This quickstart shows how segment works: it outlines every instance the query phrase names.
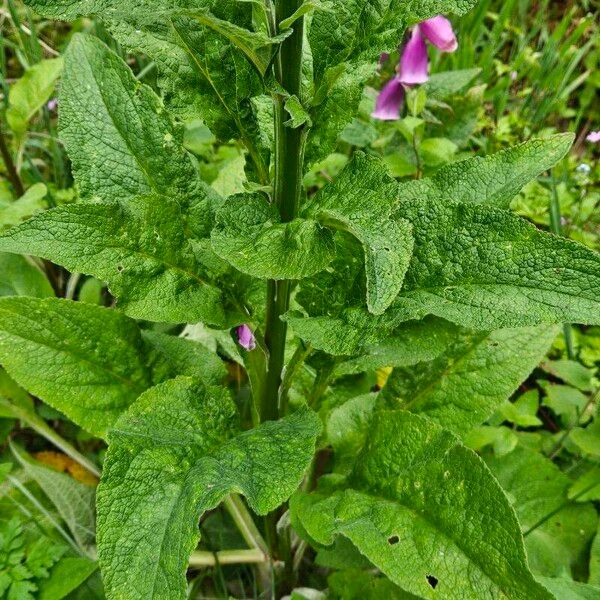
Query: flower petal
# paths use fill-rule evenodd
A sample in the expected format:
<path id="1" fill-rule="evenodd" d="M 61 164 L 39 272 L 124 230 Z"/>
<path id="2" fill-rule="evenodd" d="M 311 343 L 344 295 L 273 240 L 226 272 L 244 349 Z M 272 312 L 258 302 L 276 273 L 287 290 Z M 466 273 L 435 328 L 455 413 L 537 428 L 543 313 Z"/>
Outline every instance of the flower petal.
<path id="1" fill-rule="evenodd" d="M 585 139 L 589 142 L 596 143 L 600 142 L 600 130 L 596 131 L 592 131 Z"/>
<path id="2" fill-rule="evenodd" d="M 429 42 L 444 52 L 453 52 L 458 48 L 458 43 L 451 24 L 449 20 L 443 16 L 438 15 L 419 24 L 418 27 L 423 35 L 426 37 Z"/>
<path id="3" fill-rule="evenodd" d="M 383 120 L 398 120 L 400 117 L 400 111 L 404 98 L 404 89 L 399 77 L 394 77 L 385 85 L 379 94 L 376 102 L 376 106 L 371 116 L 376 119 Z"/>
<path id="4" fill-rule="evenodd" d="M 404 48 L 400 62 L 400 78 L 401 82 L 410 85 L 424 83 L 428 80 L 429 64 L 426 44 L 425 40 L 421 34 L 419 27 L 415 27 L 411 37 Z"/>
<path id="5" fill-rule="evenodd" d="M 238 326 L 236 331 L 238 336 L 238 341 L 240 345 L 245 349 L 249 351 L 253 350 L 256 346 L 256 340 L 254 335 L 251 329 L 246 323 L 242 325 Z"/>

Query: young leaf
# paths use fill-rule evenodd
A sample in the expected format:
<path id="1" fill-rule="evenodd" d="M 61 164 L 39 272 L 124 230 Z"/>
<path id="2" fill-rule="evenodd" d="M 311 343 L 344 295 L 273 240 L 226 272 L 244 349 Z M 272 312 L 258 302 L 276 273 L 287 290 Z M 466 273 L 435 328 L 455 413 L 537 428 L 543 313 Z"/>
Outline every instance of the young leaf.
<path id="1" fill-rule="evenodd" d="M 189 156 L 182 146 L 181 132 L 175 129 L 160 100 L 150 88 L 138 82 L 125 63 L 96 37 L 75 34 L 65 55 L 65 70 L 61 86 L 59 118 L 61 139 L 73 164 L 74 175 L 83 196 L 90 199 L 115 200 L 127 200 L 139 195 L 153 193 L 176 200 L 185 208 L 196 198 L 203 201 L 207 193 Z"/>
<path id="2" fill-rule="evenodd" d="M 549 577 L 562 577 L 568 574 L 580 578 L 588 568 L 586 564 L 589 545 L 596 530 L 598 519 L 595 509 L 590 503 L 568 505 L 567 492 L 572 482 L 558 467 L 545 457 L 531 450 L 517 447 L 512 453 L 500 458 L 488 458 L 486 462 L 510 498 L 526 536 L 525 543 L 530 564 L 534 573 Z M 549 516 L 543 523 L 539 521 Z"/>
<path id="3" fill-rule="evenodd" d="M 550 600 L 553 596 L 536 583 L 528 569 L 519 526 L 514 513 L 500 487 L 480 459 L 471 451 L 460 445 L 455 437 L 427 419 L 401 411 L 385 411 L 375 414 L 368 428 L 368 440 L 356 458 L 354 469 L 346 479 L 330 482 L 334 487 L 327 492 L 323 489 L 312 494 L 298 494 L 292 498 L 292 515 L 318 544 L 331 545 L 338 534 L 347 537 L 379 569 L 401 588 L 420 597 L 456 599 L 504 596 L 524 600 Z"/>
<path id="4" fill-rule="evenodd" d="M 48 190 L 45 184 L 41 183 L 36 183 L 29 188 L 21 197 L 14 201 L 7 201 L 0 199 L 0 231 L 15 225 L 28 218 L 47 207 L 44 201 Z"/>
<path id="5" fill-rule="evenodd" d="M 507 329 L 486 333 L 463 331 L 457 334 L 455 341 L 446 352 L 431 362 L 424 362 L 407 368 L 395 368 L 382 393 L 390 404 L 426 416 L 441 425 L 459 435 L 467 434 L 471 428 L 484 422 L 506 401 L 519 385 L 542 360 L 558 333 L 558 328 L 551 326 L 540 326 L 528 328 Z"/>
<path id="6" fill-rule="evenodd" d="M 398 198 L 398 185 L 381 163 L 361 153 L 356 153 L 353 159 L 342 172 L 336 181 L 325 188 L 311 202 L 307 212 L 326 225 L 337 227 L 347 231 L 357 238 L 364 248 L 367 283 L 367 304 L 369 311 L 375 314 L 382 314 L 398 295 L 412 255 L 413 241 L 410 223 L 404 219 L 391 217 L 392 209 Z"/>
<path id="7" fill-rule="evenodd" d="M 54 295 L 52 287 L 40 269 L 35 266 L 23 256 L 0 252 L 0 296 L 9 296 L 18 295 L 38 297 L 50 297 Z"/>
<path id="8" fill-rule="evenodd" d="M 151 373 L 148 364 L 148 353 L 135 322 L 114 310 L 52 298 L 0 297 L 0 363 L 13 378 L 30 392 L 69 417 L 73 421 L 93 434 L 101 437 L 124 409 L 152 384 Z"/>
<path id="9" fill-rule="evenodd" d="M 223 326 L 225 319 L 221 292 L 208 281 L 207 269 L 201 264 L 186 234 L 181 210 L 176 200 L 152 196 L 129 197 L 129 202 L 80 203 L 57 208 L 41 213 L 29 221 L 10 230 L 0 241 L 0 250 L 38 255 L 62 265 L 72 271 L 88 274 L 108 282 L 110 290 L 119 299 L 119 307 L 130 316 L 149 320 L 171 322 L 202 321 Z"/>
<path id="10" fill-rule="evenodd" d="M 399 197 L 404 201 L 428 199 L 444 202 L 457 201 L 480 204 L 487 204 L 501 208 L 508 208 L 510 202 L 523 186 L 558 162 L 567 153 L 573 142 L 573 135 L 568 133 L 555 135 L 546 139 L 535 139 L 484 158 L 478 157 L 452 163 L 441 168 L 432 177 L 403 183 L 399 187 Z"/>
<path id="11" fill-rule="evenodd" d="M 217 224 L 211 235 L 212 247 L 219 256 L 244 273 L 257 277 L 275 279 L 298 279 L 312 275 L 324 269 L 332 261 L 334 254 L 333 234 L 313 220 L 297 219 L 289 223 L 281 223 L 278 210 L 260 194 L 230 196 L 217 214 Z"/>
<path id="12" fill-rule="evenodd" d="M 569 322 L 592 324 L 600 322 L 600 300 L 596 292 L 600 287 L 600 255 L 576 243 L 540 231 L 522 219 L 503 210 L 477 205 L 417 199 L 399 203 L 396 215 L 412 223 L 415 248 L 402 290 L 392 306 L 399 316 L 411 317 L 431 313 L 468 327 L 485 330 L 550 323 Z"/>
<path id="13" fill-rule="evenodd" d="M 39 586 L 39 600 L 61 600 L 67 597 L 82 584 L 96 571 L 98 567 L 97 563 L 88 559 L 79 557 L 63 557 L 55 566 L 52 570 L 48 579 L 41 582 Z M 92 596 L 88 596 L 88 600 L 92 600 Z"/>
<path id="14" fill-rule="evenodd" d="M 235 491 L 244 494 L 254 512 L 265 514 L 284 502 L 296 488 L 313 455 L 316 438 L 320 430 L 320 421 L 313 412 L 302 410 L 277 422 L 268 422 L 253 430 L 240 433 L 233 403 L 223 389 L 205 387 L 188 378 L 178 378 L 155 387 L 142 396 L 118 421 L 109 436 L 109 447 L 102 480 L 98 490 L 98 543 L 104 581 L 109 596 L 145 600 L 155 598 L 184 599 L 186 595 L 185 573 L 188 559 L 199 539 L 198 516 L 218 505 L 225 496 Z"/>

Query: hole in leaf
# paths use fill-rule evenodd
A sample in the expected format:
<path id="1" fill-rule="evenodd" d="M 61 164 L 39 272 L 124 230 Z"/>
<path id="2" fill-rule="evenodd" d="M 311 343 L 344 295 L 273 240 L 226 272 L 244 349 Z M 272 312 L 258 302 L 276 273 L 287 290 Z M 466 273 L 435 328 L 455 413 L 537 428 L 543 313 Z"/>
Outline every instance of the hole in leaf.
<path id="1" fill-rule="evenodd" d="M 117 270 L 120 274 L 124 269 L 125 268 L 121 265 L 117 265 Z"/>
<path id="2" fill-rule="evenodd" d="M 432 587 L 430 588 L 434 589 L 436 588 L 438 584 L 438 580 L 435 576 L 431 575 L 427 575 L 426 577 L 428 584 Z"/>
<path id="3" fill-rule="evenodd" d="M 388 538 L 388 542 L 390 545 L 394 545 L 398 543 L 399 541 L 399 537 L 396 535 L 394 535 Z"/>

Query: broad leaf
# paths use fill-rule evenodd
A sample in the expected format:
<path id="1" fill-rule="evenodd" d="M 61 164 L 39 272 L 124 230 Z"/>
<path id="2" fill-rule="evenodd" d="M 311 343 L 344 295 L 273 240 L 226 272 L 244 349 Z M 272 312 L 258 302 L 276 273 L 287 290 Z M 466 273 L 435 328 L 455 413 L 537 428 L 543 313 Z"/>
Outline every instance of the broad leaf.
<path id="1" fill-rule="evenodd" d="M 346 537 L 379 569 L 401 588 L 420 597 L 456 599 L 487 597 L 506 597 L 525 600 L 553 598 L 533 578 L 528 569 L 519 526 L 513 511 L 498 484 L 478 456 L 458 443 L 455 437 L 427 419 L 401 411 L 383 411 L 375 415 L 369 424 L 366 444 L 356 458 L 354 468 L 348 477 L 333 479 L 313 494 L 297 494 L 292 500 L 292 514 L 317 544 L 331 545 L 338 534 Z"/>
<path id="2" fill-rule="evenodd" d="M 153 598 L 185 599 L 186 595 L 185 573 L 189 556 L 199 540 L 198 517 L 216 506 L 232 491 L 244 494 L 254 512 L 265 514 L 284 502 L 296 488 L 312 457 L 320 425 L 319 419 L 306 409 L 282 420 L 263 424 L 259 428 L 244 432 L 239 432 L 235 407 L 225 391 L 200 385 L 189 378 L 179 378 L 155 387 L 142 396 L 116 424 L 109 436 L 109 447 L 102 480 L 98 490 L 98 544 L 103 576 L 109 597 L 125 597 L 146 600 Z"/>
<path id="3" fill-rule="evenodd" d="M 21 222 L 47 207 L 45 200 L 47 189 L 46 185 L 42 183 L 36 183 L 29 188 L 21 197 L 13 201 L 0 200 L 0 231 L 8 228 Z"/>
<path id="4" fill-rule="evenodd" d="M 259 194 L 230 196 L 217 214 L 217 223 L 211 235 L 212 247 L 218 255 L 242 272 L 256 277 L 275 279 L 298 279 L 312 275 L 324 269 L 332 261 L 334 254 L 333 234 L 314 220 L 296 219 L 289 223 L 281 223 L 278 209 Z"/>
<path id="5" fill-rule="evenodd" d="M 215 325 L 223 325 L 225 318 L 220 291 L 209 282 L 207 268 L 202 265 L 185 233 L 185 224 L 178 203 L 165 197 L 139 196 L 125 202 L 83 203 L 61 207 L 44 212 L 25 223 L 10 230 L 0 241 L 0 250 L 31 254 L 43 257 L 64 266 L 71 271 L 89 274 L 108 282 L 110 290 L 119 299 L 119 307 L 130 316 L 155 321 L 181 322 L 202 320 Z"/>
<path id="6" fill-rule="evenodd" d="M 399 188 L 399 196 L 403 201 L 430 199 L 446 202 L 457 201 L 480 204 L 487 204 L 506 209 L 513 198 L 523 186 L 558 162 L 568 151 L 573 141 L 573 134 L 559 134 L 546 139 L 535 139 L 486 157 L 477 157 L 449 164 L 439 169 L 433 177 L 402 183 Z"/>
<path id="7" fill-rule="evenodd" d="M 389 404 L 426 416 L 441 425 L 459 435 L 467 434 L 471 428 L 484 422 L 503 404 L 545 356 L 558 332 L 557 327 L 539 326 L 530 328 L 507 329 L 486 333 L 463 331 L 456 335 L 454 343 L 440 356 L 432 361 L 394 370 L 383 392 Z"/>
<path id="8" fill-rule="evenodd" d="M 7 296 L 20 295 L 38 297 L 50 297 L 54 295 L 52 287 L 40 269 L 35 266 L 23 256 L 0 252 L 0 296 Z"/>
<path id="9" fill-rule="evenodd" d="M 363 246 L 367 281 L 367 307 L 375 314 L 380 314 L 393 302 L 401 288 L 413 249 L 413 240 L 410 223 L 403 219 L 391 217 L 392 209 L 398 198 L 398 185 L 381 163 L 358 152 L 352 161 L 342 172 L 336 182 L 328 186 L 310 203 L 307 212 L 325 224 L 343 229 L 355 236 Z"/>
<path id="10" fill-rule="evenodd" d="M 600 596 L 600 588 L 590 585 L 562 578 L 558 578 L 538 577 L 538 581 L 554 594 L 555 598 L 559 600 L 597 600 Z"/>
<path id="11" fill-rule="evenodd" d="M 126 200 L 141 194 L 155 193 L 178 201 L 184 208 L 197 202 L 205 203 L 207 193 L 188 154 L 183 148 L 181 132 L 174 127 L 160 100 L 150 88 L 138 82 L 126 64 L 97 38 L 78 34 L 73 37 L 65 56 L 65 67 L 60 96 L 60 136 L 72 162 L 75 178 L 83 196 L 91 199 L 114 200 Z"/>
<path id="12" fill-rule="evenodd" d="M 48 580 L 44 580 L 40 583 L 39 596 L 39 600 L 61 600 L 66 597 L 80 586 L 96 571 L 98 567 L 97 563 L 85 558 L 77 557 L 63 557 L 50 572 L 50 576 Z M 92 600 L 93 596 L 89 595 L 86 600 Z"/>
<path id="13" fill-rule="evenodd" d="M 567 475 L 563 474 L 552 462 L 536 452 L 519 447 L 509 454 L 501 458 L 488 458 L 487 463 L 511 500 L 524 532 L 536 526 L 525 538 L 527 553 L 533 571 L 537 574 L 550 577 L 559 577 L 569 574 L 580 579 L 588 569 L 586 564 L 589 545 L 597 527 L 598 517 L 591 503 L 568 505 L 567 492 L 572 482 Z M 538 526 L 540 519 L 551 517 Z"/>
<path id="14" fill-rule="evenodd" d="M 124 409 L 152 384 L 152 375 L 149 366 L 149 354 L 135 322 L 116 311 L 86 304 L 51 298 L 6 297 L 0 299 L 0 363 L 15 380 L 30 392 L 66 415 L 76 423 L 95 435 L 102 436 Z"/>
<path id="15" fill-rule="evenodd" d="M 468 327 L 486 330 L 549 323 L 570 322 L 592 324 L 600 322 L 600 300 L 596 292 L 600 287 L 600 255 L 578 244 L 538 230 L 531 224 L 503 210 L 461 203 L 445 203 L 434 200 L 410 200 L 399 204 L 396 215 L 412 222 L 415 248 L 402 290 L 392 308 L 399 316 L 412 317 L 431 313 Z"/>

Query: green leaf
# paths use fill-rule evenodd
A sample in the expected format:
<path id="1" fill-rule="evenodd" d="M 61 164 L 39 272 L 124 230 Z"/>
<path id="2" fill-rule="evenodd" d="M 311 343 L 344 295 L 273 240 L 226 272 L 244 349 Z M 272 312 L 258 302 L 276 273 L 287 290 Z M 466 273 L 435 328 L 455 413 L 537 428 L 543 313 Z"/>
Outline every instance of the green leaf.
<path id="1" fill-rule="evenodd" d="M 311 411 L 303 410 L 277 422 L 268 422 L 256 429 L 239 433 L 234 405 L 224 390 L 203 387 L 189 378 L 180 378 L 157 386 L 144 394 L 116 424 L 109 436 L 109 447 L 102 480 L 98 490 L 98 538 L 100 562 L 108 596 L 145 600 L 155 598 L 184 599 L 187 595 L 185 574 L 188 558 L 199 539 L 198 516 L 217 506 L 225 496 L 235 491 L 244 494 L 254 512 L 265 514 L 283 503 L 297 487 L 313 455 L 316 438 L 320 430 L 320 421 Z"/>
<path id="2" fill-rule="evenodd" d="M 26 474 L 36 481 L 42 490 L 48 497 L 70 530 L 74 539 L 83 551 L 90 553 L 95 540 L 95 513 L 94 509 L 95 489 L 77 481 L 68 475 L 54 470 L 33 459 L 26 452 L 11 443 L 11 449 Z"/>
<path id="3" fill-rule="evenodd" d="M 481 72 L 481 68 L 466 69 L 446 71 L 431 74 L 428 81 L 423 85 L 428 97 L 440 100 L 442 100 L 461 91 L 475 79 Z"/>
<path id="4" fill-rule="evenodd" d="M 285 102 L 284 107 L 290 116 L 289 120 L 285 122 L 285 125 L 294 129 L 306 124 L 310 127 L 313 125 L 310 117 L 306 110 L 297 96 L 293 95 L 287 98 Z"/>
<path id="5" fill-rule="evenodd" d="M 152 193 L 176 200 L 185 208 L 197 202 L 206 203 L 206 191 L 187 152 L 183 148 L 182 131 L 175 129 L 160 100 L 150 88 L 138 82 L 126 64 L 96 37 L 75 34 L 65 55 L 65 70 L 61 86 L 59 119 L 61 139 L 71 159 L 75 178 L 83 196 L 90 199 L 115 200 L 127 200 L 139 195 Z"/>
<path id="6" fill-rule="evenodd" d="M 398 185 L 381 163 L 361 153 L 357 153 L 335 182 L 327 186 L 312 201 L 306 212 L 323 223 L 347 231 L 357 238 L 364 248 L 367 285 L 367 304 L 369 311 L 375 314 L 382 314 L 398 295 L 412 255 L 413 241 L 410 223 L 403 219 L 391 217 L 392 209 L 398 198 Z"/>
<path id="7" fill-rule="evenodd" d="M 596 457 L 600 457 L 600 421 L 595 420 L 591 425 L 585 428 L 577 427 L 572 430 L 570 436 L 571 440 L 581 449 L 583 453 L 589 454 Z"/>
<path id="8" fill-rule="evenodd" d="M 248 194 L 229 197 L 217 214 L 217 222 L 211 236 L 212 247 L 218 255 L 243 273 L 256 277 L 274 279 L 298 279 L 312 275 L 324 269 L 331 261 L 334 255 L 333 235 L 328 229 L 321 226 L 314 220 L 296 219 L 288 223 L 281 223 L 278 209 L 267 201 L 262 194 Z"/>
<path id="9" fill-rule="evenodd" d="M 88 559 L 79 557 L 63 557 L 52 570 L 49 579 L 41 581 L 39 588 L 39 600 L 61 600 L 66 597 L 88 579 L 98 568 L 97 563 Z"/>
<path id="10" fill-rule="evenodd" d="M 600 322 L 600 301 L 595 291 L 600 287 L 600 255 L 578 244 L 537 230 L 534 226 L 503 210 L 469 204 L 415 199 L 399 203 L 396 215 L 412 223 L 415 248 L 402 290 L 392 307 L 398 314 L 410 318 L 430 313 L 468 327 L 485 330 L 550 323 L 569 322 L 591 324 Z"/>
<path id="11" fill-rule="evenodd" d="M 148 364 L 148 353 L 135 322 L 116 311 L 91 305 L 52 298 L 0 297 L 0 363 L 13 378 L 30 392 L 66 415 L 76 423 L 95 435 L 102 436 L 123 410 L 151 385 L 151 374 Z"/>
<path id="12" fill-rule="evenodd" d="M 504 403 L 544 357 L 558 333 L 557 327 L 540 326 L 529 328 L 506 329 L 487 333 L 462 331 L 447 351 L 433 361 L 394 370 L 383 391 L 388 404 L 423 415 L 459 435 L 467 434 L 471 428 L 484 422 Z"/>
<path id="13" fill-rule="evenodd" d="M 8 125 L 19 138 L 26 132 L 28 122 L 44 105 L 50 98 L 54 90 L 56 82 L 62 71 L 64 60 L 60 57 L 52 59 L 43 60 L 27 69 L 24 74 L 16 83 L 11 86 L 9 94 L 9 106 L 6 112 L 6 118 Z"/>
<path id="14" fill-rule="evenodd" d="M 223 382 L 227 374 L 227 370 L 223 362 L 216 353 L 211 351 L 200 343 L 180 337 L 178 337 L 155 331 L 144 331 L 142 335 L 152 346 L 162 353 L 170 365 L 178 374 L 190 376 L 197 378 L 209 385 L 217 385 Z"/>
<path id="15" fill-rule="evenodd" d="M 595 537 L 590 551 L 589 574 L 589 584 L 600 586 L 600 535 L 597 533 L 600 532 L 600 526 L 598 530 Z"/>
<path id="16" fill-rule="evenodd" d="M 557 599 L 562 600 L 597 600 L 600 596 L 600 588 L 590 585 L 566 579 L 559 578 L 537 577 L 538 581 L 554 594 Z"/>
<path id="17" fill-rule="evenodd" d="M 312 494 L 296 494 L 292 500 L 292 515 L 318 544 L 331 545 L 338 534 L 347 537 L 379 569 L 401 588 L 420 597 L 454 599 L 489 597 L 507 597 L 526 600 L 553 598 L 533 578 L 528 569 L 518 522 L 498 484 L 478 457 L 459 443 L 455 437 L 427 419 L 401 411 L 384 411 L 375 414 L 369 425 L 367 440 L 362 450 L 356 457 L 354 469 L 347 478 L 330 480 L 328 493 L 324 488 Z M 431 582 L 433 577 L 437 583 L 434 591 Z"/>
<path id="18" fill-rule="evenodd" d="M 24 195 L 14 201 L 8 202 L 0 201 L 0 231 L 17 224 L 46 208 L 45 198 L 47 193 L 47 188 L 45 184 L 41 183 L 36 183 L 27 190 Z"/>
<path id="19" fill-rule="evenodd" d="M 0 252 L 0 296 L 17 296 L 50 297 L 54 295 L 52 287 L 40 269 L 35 266 L 23 256 Z"/>
<path id="20" fill-rule="evenodd" d="M 430 199 L 442 202 L 458 201 L 479 204 L 487 204 L 506 209 L 515 195 L 528 183 L 541 173 L 549 169 L 566 155 L 573 142 L 573 134 L 568 133 L 553 136 L 546 139 L 535 139 L 484 158 L 476 157 L 449 164 L 439 169 L 433 177 L 407 182 L 400 185 L 399 196 L 403 201 Z"/>
<path id="21" fill-rule="evenodd" d="M 399 588 L 387 579 L 375 576 L 371 573 L 357 570 L 345 570 L 340 572 L 336 572 L 330 575 L 327 579 L 331 600 L 381 600 L 384 598 L 388 600 L 417 600 L 418 597 L 408 593 Z"/>
<path id="22" fill-rule="evenodd" d="M 64 266 L 71 271 L 89 274 L 108 282 L 110 290 L 119 299 L 119 307 L 130 316 L 155 321 L 179 322 L 202 321 L 223 326 L 225 318 L 221 294 L 208 280 L 207 268 L 203 266 L 186 234 L 181 210 L 177 202 L 164 197 L 140 196 L 125 202 L 83 203 L 60 207 L 44 212 L 25 223 L 10 230 L 0 241 L 0 250 L 31 254 L 43 257 Z"/>
<path id="23" fill-rule="evenodd" d="M 579 578 L 585 573 L 589 545 L 596 530 L 598 518 L 595 510 L 591 504 L 568 504 L 567 492 L 572 481 L 549 460 L 535 451 L 517 447 L 513 452 L 501 458 L 489 458 L 486 462 L 511 500 L 524 532 L 536 526 L 525 538 L 527 554 L 533 573 L 549 577 L 573 576 Z M 537 527 L 540 520 L 550 515 L 549 519 Z"/>
<path id="24" fill-rule="evenodd" d="M 580 362 L 573 360 L 549 360 L 544 362 L 541 366 L 545 371 L 562 380 L 566 383 L 584 392 L 588 392 L 593 390 L 592 378 L 594 374 L 594 370 L 586 367 Z"/>

